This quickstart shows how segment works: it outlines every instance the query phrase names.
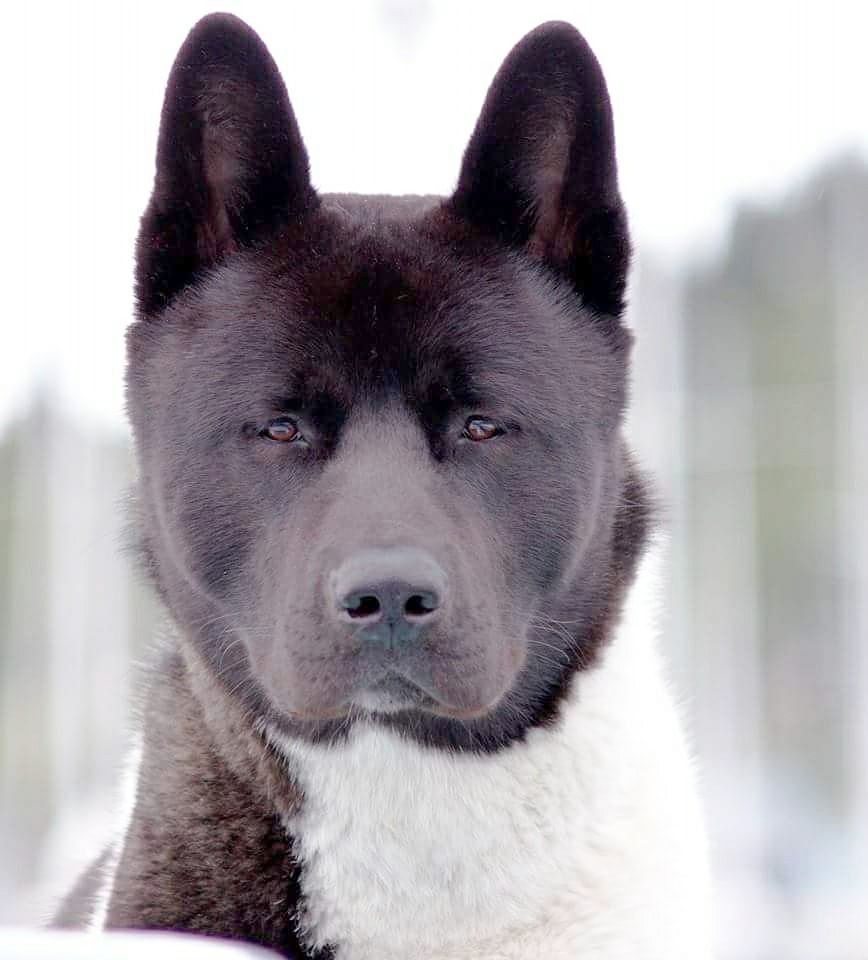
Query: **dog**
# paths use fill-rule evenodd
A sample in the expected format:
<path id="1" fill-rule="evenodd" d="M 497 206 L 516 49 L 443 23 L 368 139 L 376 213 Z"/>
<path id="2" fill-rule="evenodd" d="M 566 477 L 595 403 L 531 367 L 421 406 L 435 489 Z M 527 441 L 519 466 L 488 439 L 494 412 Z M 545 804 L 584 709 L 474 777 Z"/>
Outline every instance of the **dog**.
<path id="1" fill-rule="evenodd" d="M 240 20 L 220 13 L 196 24 L 172 68 L 161 119 L 154 186 L 136 247 L 137 316 L 128 333 L 127 398 L 137 457 L 136 515 L 142 559 L 174 626 L 150 673 L 128 817 L 117 839 L 79 883 L 60 916 L 98 928 L 170 929 L 250 941 L 297 960 L 639 960 L 710 957 L 705 839 L 693 768 L 643 605 L 649 593 L 642 567 L 654 530 L 652 496 L 622 437 L 632 337 L 622 320 L 631 247 L 617 176 L 612 113 L 603 73 L 585 39 L 567 23 L 544 23 L 513 48 L 492 83 L 450 198 L 317 195 L 310 182 L 307 154 L 279 72 L 261 39 Z"/>

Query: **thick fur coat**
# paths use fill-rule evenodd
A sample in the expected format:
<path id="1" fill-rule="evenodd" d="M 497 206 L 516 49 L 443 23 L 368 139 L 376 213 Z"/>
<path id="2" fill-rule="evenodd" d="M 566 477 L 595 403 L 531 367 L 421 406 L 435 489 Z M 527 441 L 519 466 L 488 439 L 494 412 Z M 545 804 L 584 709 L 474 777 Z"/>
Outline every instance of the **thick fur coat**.
<path id="1" fill-rule="evenodd" d="M 199 932 L 261 943 L 288 957 L 348 960 L 601 960 L 707 958 L 710 951 L 703 835 L 690 763 L 654 645 L 647 578 L 636 578 L 649 538 L 649 495 L 621 437 L 631 337 L 620 321 L 631 245 L 617 183 L 612 116 L 602 71 L 583 38 L 566 24 L 545 24 L 516 46 L 494 80 L 450 198 L 321 197 L 311 188 L 305 149 L 278 71 L 257 35 L 232 16 L 214 15 L 197 24 L 179 53 L 165 97 L 154 190 L 137 246 L 138 317 L 128 336 L 128 401 L 139 465 L 137 504 L 142 558 L 172 619 L 173 633 L 150 676 L 130 806 L 117 839 L 62 908 L 60 922 Z"/>

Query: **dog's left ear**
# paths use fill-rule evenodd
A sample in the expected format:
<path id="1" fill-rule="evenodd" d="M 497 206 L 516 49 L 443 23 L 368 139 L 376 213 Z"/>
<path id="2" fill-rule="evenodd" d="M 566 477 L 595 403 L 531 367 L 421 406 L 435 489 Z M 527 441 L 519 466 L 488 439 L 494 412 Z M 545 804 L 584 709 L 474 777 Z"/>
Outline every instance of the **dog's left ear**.
<path id="1" fill-rule="evenodd" d="M 617 317 L 622 313 L 630 247 L 626 215 L 618 189 L 612 113 L 604 77 L 594 54 L 582 36 L 570 24 L 553 22 L 533 30 L 512 50 L 493 81 L 464 158 L 457 188 L 451 202 L 453 211 L 512 246 L 520 247 L 570 279 L 590 309 Z"/>

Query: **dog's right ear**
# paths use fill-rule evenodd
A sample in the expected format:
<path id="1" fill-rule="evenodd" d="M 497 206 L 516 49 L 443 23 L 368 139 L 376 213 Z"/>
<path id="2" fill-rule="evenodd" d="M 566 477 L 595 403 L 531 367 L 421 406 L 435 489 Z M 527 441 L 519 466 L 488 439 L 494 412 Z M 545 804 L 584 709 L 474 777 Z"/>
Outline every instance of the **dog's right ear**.
<path id="1" fill-rule="evenodd" d="M 554 22 L 541 25 L 525 37 L 508 55 L 494 80 L 464 156 L 460 177 L 451 205 L 456 213 L 568 279 L 592 311 L 617 318 L 622 314 L 630 245 L 626 215 L 618 186 L 612 113 L 605 80 L 599 64 L 585 39 L 569 24 Z"/>
<path id="2" fill-rule="evenodd" d="M 307 156 L 281 76 L 265 45 L 251 28 L 230 14 L 216 14 L 205 17 L 193 28 L 179 52 L 170 75 L 162 112 L 153 195 L 142 219 L 137 246 L 136 293 L 141 315 L 155 315 L 198 275 L 235 250 L 251 244 L 280 223 L 300 219 L 317 201 L 309 180 Z"/>

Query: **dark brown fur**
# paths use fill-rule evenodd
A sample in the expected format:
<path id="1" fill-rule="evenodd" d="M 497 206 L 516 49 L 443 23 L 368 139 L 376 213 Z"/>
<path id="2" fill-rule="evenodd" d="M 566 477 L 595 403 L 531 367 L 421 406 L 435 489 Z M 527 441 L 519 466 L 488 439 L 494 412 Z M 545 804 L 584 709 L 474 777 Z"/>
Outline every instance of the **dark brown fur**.
<path id="1" fill-rule="evenodd" d="M 107 926 L 182 930 L 253 941 L 291 956 L 302 956 L 293 923 L 298 895 L 298 872 L 281 819 L 300 802 L 278 758 L 250 728 L 249 721 L 217 685 L 194 655 L 188 664 L 177 654 L 167 653 L 159 669 L 160 683 L 152 685 L 146 712 L 147 722 L 137 803 L 118 867 Z"/>
<path id="2" fill-rule="evenodd" d="M 645 544 L 649 500 L 621 436 L 631 337 L 620 321 L 631 245 L 617 183 L 611 110 L 602 73 L 586 42 L 567 24 L 545 24 L 516 46 L 492 84 L 451 198 L 319 197 L 310 186 L 307 157 L 279 72 L 256 34 L 233 17 L 218 14 L 197 24 L 178 55 L 164 103 L 153 193 L 136 247 L 139 316 L 128 337 L 128 400 L 140 469 L 137 497 L 142 558 L 178 630 L 176 639 L 152 674 L 144 722 L 144 753 L 136 807 L 122 850 L 108 913 L 108 925 L 195 931 L 254 941 L 292 957 L 307 956 L 294 931 L 304 876 L 281 822 L 302 800 L 262 732 L 266 725 L 288 736 L 325 740 L 341 736 L 363 715 L 351 698 L 385 667 L 320 601 L 328 574 L 347 551 L 393 540 L 427 549 L 447 568 L 451 593 L 443 623 L 401 656 L 401 670 L 436 700 L 363 718 L 398 728 L 425 748 L 489 752 L 504 749 L 535 726 L 552 724 L 576 674 L 598 662 Z M 500 418 L 499 439 L 474 447 L 461 432 L 462 421 L 479 410 Z M 304 437 L 294 450 L 262 438 L 270 417 L 291 414 Z"/>

